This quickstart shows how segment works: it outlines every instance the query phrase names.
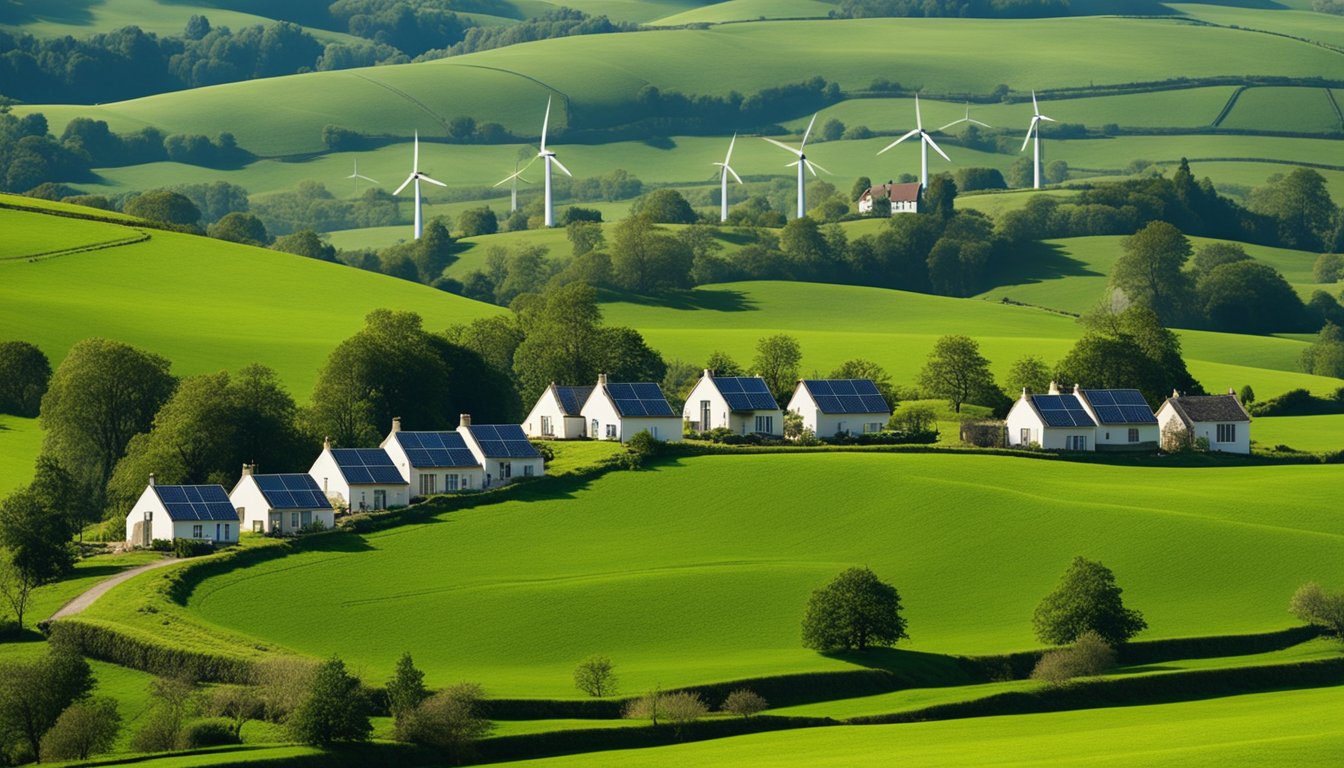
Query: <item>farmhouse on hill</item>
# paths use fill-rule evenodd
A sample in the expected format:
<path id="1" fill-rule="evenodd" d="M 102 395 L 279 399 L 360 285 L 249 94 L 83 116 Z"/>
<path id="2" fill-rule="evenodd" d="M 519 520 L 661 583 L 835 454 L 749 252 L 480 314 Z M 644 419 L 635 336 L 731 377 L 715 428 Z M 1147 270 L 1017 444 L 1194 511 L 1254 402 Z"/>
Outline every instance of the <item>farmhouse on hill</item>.
<path id="1" fill-rule="evenodd" d="M 154 473 L 150 474 L 147 486 L 128 513 L 126 519 L 126 542 L 134 546 L 149 547 L 154 540 L 168 540 L 187 539 L 224 544 L 238 542 L 239 517 L 225 489 L 219 485 L 157 485 Z"/>
<path id="2" fill-rule="evenodd" d="M 392 506 L 402 506 L 408 503 L 409 485 L 383 448 L 332 448 L 330 440 L 325 440 L 323 450 L 308 472 L 335 506 L 354 511 L 382 510 Z"/>
<path id="3" fill-rule="evenodd" d="M 867 379 L 839 379 L 835 380 L 799 380 L 786 410 L 802 415 L 804 428 L 811 430 L 814 435 L 826 437 L 843 434 L 880 432 L 885 428 L 891 417 L 891 408 L 872 381 Z"/>
<path id="4" fill-rule="evenodd" d="M 461 414 L 457 433 L 462 436 L 467 447 L 484 470 L 483 488 L 511 482 L 514 478 L 540 476 L 544 474 L 544 458 L 529 441 L 521 426 L 512 424 L 502 425 L 473 425 L 470 414 Z"/>
<path id="5" fill-rule="evenodd" d="M 330 501 L 311 475 L 299 473 L 277 474 L 255 474 L 253 465 L 243 465 L 241 478 L 229 494 L 230 502 L 235 509 L 242 529 L 257 533 L 280 535 L 294 535 L 317 523 L 328 529 L 334 527 L 334 511 Z"/>
<path id="6" fill-rule="evenodd" d="M 561 386 L 552 382 L 541 395 L 523 423 L 525 433 L 530 437 L 548 439 L 576 439 L 587 435 L 586 423 L 581 411 L 594 387 L 590 386 Z"/>
<path id="7" fill-rule="evenodd" d="M 1163 450 L 1172 451 L 1194 446 L 1201 438 L 1207 440 L 1209 451 L 1250 454 L 1250 417 L 1233 391 L 1229 390 L 1229 394 L 1204 396 L 1183 395 L 1174 391 L 1158 410 L 1156 417 L 1160 425 L 1161 443 Z"/>
<path id="8" fill-rule="evenodd" d="M 484 487 L 485 469 L 468 447 L 463 436 L 455 431 L 402 431 L 400 417 L 392 420 L 392 429 L 380 446 L 387 453 L 414 494 L 421 496 L 461 491 Z"/>
<path id="9" fill-rule="evenodd" d="M 1094 441 L 1097 451 L 1133 450 L 1140 451 L 1156 451 L 1159 447 L 1160 437 L 1157 419 L 1141 392 L 1135 389 L 1086 389 L 1075 387 L 1075 394 L 1097 424 Z"/>
<path id="10" fill-rule="evenodd" d="M 1047 450 L 1092 451 L 1095 446 L 1096 423 L 1075 392 L 1061 393 L 1056 383 L 1052 382 L 1048 394 L 1032 394 L 1025 390 L 1009 412 L 1006 420 L 1009 445 L 1019 447 L 1037 446 Z"/>
<path id="11" fill-rule="evenodd" d="M 685 401 L 682 418 L 691 423 L 691 428 L 698 431 L 707 431 L 718 428 L 727 428 L 734 434 L 759 434 L 779 437 L 783 436 L 783 414 L 762 377 L 717 377 L 707 368 Z"/>
<path id="12" fill-rule="evenodd" d="M 858 212 L 865 215 L 872 211 L 876 200 L 885 199 L 889 200 L 891 205 L 890 212 L 892 216 L 905 213 L 917 213 L 919 205 L 921 186 L 919 182 L 899 184 L 888 181 L 887 183 L 871 186 L 862 193 L 858 201 Z"/>
<path id="13" fill-rule="evenodd" d="M 608 382 L 606 374 L 600 374 L 581 410 L 583 419 L 589 424 L 589 438 L 626 441 L 638 433 L 646 431 L 655 439 L 667 442 L 681 442 L 683 427 L 682 417 L 671 408 L 658 384 L 649 382 L 627 383 Z"/>

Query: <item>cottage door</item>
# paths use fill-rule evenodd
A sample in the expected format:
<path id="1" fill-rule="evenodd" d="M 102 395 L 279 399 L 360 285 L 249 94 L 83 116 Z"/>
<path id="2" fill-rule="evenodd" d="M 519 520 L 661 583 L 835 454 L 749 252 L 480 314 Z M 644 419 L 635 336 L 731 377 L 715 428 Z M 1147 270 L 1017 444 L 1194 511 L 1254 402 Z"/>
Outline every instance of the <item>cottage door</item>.
<path id="1" fill-rule="evenodd" d="M 142 546 L 147 548 L 152 546 L 152 521 L 153 511 L 145 511 L 142 534 Z"/>
<path id="2" fill-rule="evenodd" d="M 710 419 L 711 415 L 710 406 L 710 401 L 703 399 L 700 403 L 700 427 L 701 431 L 707 431 L 711 428 Z"/>

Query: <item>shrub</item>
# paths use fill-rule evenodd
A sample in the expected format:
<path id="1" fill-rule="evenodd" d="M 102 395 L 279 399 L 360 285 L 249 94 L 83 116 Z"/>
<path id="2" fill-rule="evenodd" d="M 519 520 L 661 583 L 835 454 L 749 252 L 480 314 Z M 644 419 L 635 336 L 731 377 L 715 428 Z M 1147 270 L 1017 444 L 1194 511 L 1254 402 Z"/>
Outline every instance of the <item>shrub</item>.
<path id="1" fill-rule="evenodd" d="M 592 697 L 597 698 L 614 695 L 617 690 L 617 679 L 614 673 L 611 660 L 607 656 L 595 655 L 586 659 L 577 666 L 574 672 L 574 681 L 577 688 Z"/>
<path id="2" fill-rule="evenodd" d="M 1096 676 L 1104 673 L 1115 667 L 1116 657 L 1114 649 L 1096 632 L 1089 630 L 1078 637 L 1070 647 L 1051 651 L 1043 655 L 1031 674 L 1032 679 L 1040 680 L 1051 686 L 1062 686 L 1074 678 Z"/>
<path id="3" fill-rule="evenodd" d="M 1333 283 L 1338 281 L 1344 273 L 1344 255 L 1328 253 L 1319 255 L 1313 266 L 1313 278 L 1316 283 Z"/>
<path id="4" fill-rule="evenodd" d="M 220 718 L 213 718 L 192 722 L 184 728 L 178 740 L 178 748 L 183 749 L 196 749 L 205 747 L 229 745 L 241 743 L 241 739 L 234 729 L 233 725 L 230 721 Z"/>
<path id="5" fill-rule="evenodd" d="M 154 551 L 166 552 L 170 552 L 174 551 L 174 542 L 170 539 L 152 539 L 150 549 Z"/>
<path id="6" fill-rule="evenodd" d="M 84 760 L 95 754 L 110 751 L 122 724 L 116 700 L 108 697 L 76 701 L 62 712 L 50 730 L 41 739 L 41 755 L 44 760 Z"/>
<path id="7" fill-rule="evenodd" d="M 358 680 L 347 672 L 344 663 L 336 656 L 318 666 L 310 684 L 305 698 L 294 711 L 288 724 L 296 740 L 312 746 L 326 747 L 336 742 L 368 741 L 372 731 L 366 698 Z"/>
<path id="8" fill-rule="evenodd" d="M 424 673 L 415 667 L 410 652 L 405 652 L 398 662 L 393 675 L 385 687 L 389 712 L 395 720 L 399 731 L 403 728 L 407 716 L 430 695 L 423 683 Z"/>
<path id="9" fill-rule="evenodd" d="M 698 693 L 683 691 L 679 691 L 663 696 L 662 708 L 665 717 L 673 726 L 676 734 L 679 738 L 683 728 L 705 716 L 708 712 L 708 707 Z"/>
<path id="10" fill-rule="evenodd" d="M 622 713 L 623 718 L 640 720 L 647 719 L 655 726 L 659 724 L 659 717 L 665 717 L 664 710 L 666 696 L 659 688 L 647 694 L 627 702 Z"/>
<path id="11" fill-rule="evenodd" d="M 628 451 L 643 458 L 650 458 L 659 454 L 664 446 L 663 442 L 656 439 L 646 429 L 632 436 L 626 445 Z"/>
<path id="12" fill-rule="evenodd" d="M 750 689 L 739 689 L 731 692 L 720 707 L 722 711 L 741 716 L 745 719 L 767 709 L 768 705 L 765 699 Z"/>
<path id="13" fill-rule="evenodd" d="M 1328 593 L 1317 582 L 1310 582 L 1297 589 L 1290 601 L 1290 612 L 1299 619 L 1313 625 L 1322 627 L 1338 638 L 1344 639 L 1344 592 L 1336 593 Z"/>
<path id="14" fill-rule="evenodd" d="M 484 693 L 480 686 L 472 683 L 459 683 L 436 693 L 423 701 L 406 717 L 405 734 L 410 742 L 438 747 L 459 760 L 465 758 L 473 742 L 489 734 L 494 726 L 480 714 Z"/>
<path id="15" fill-rule="evenodd" d="M 176 557 L 181 558 L 188 558 L 210 554 L 214 552 L 214 546 L 213 542 L 207 541 L 199 541 L 191 539 L 175 539 L 173 543 L 173 550 Z"/>

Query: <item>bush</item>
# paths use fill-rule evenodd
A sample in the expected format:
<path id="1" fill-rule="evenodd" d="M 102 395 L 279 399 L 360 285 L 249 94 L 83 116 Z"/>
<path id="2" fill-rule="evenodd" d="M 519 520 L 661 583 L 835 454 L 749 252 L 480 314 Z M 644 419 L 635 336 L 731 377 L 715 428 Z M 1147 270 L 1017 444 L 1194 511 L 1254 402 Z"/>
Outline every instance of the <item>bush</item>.
<path id="1" fill-rule="evenodd" d="M 599 655 L 595 655 L 586 659 L 577 666 L 574 672 L 574 681 L 577 688 L 592 697 L 597 698 L 614 695 L 617 691 L 617 679 L 614 673 L 611 660 L 607 657 Z"/>
<path id="2" fill-rule="evenodd" d="M 1310 582 L 1297 589 L 1290 601 L 1290 612 L 1299 619 L 1313 625 L 1322 627 L 1338 638 L 1344 639 L 1344 592 L 1336 593 L 1327 593 L 1317 582 Z"/>
<path id="3" fill-rule="evenodd" d="M 708 707 L 698 693 L 683 691 L 679 691 L 663 696 L 662 707 L 665 718 L 671 723 L 678 738 L 681 734 L 684 727 L 697 721 L 708 713 Z"/>
<path id="4" fill-rule="evenodd" d="M 1071 647 L 1050 651 L 1043 655 L 1031 674 L 1032 679 L 1040 680 L 1051 686 L 1060 686 L 1075 678 L 1101 675 L 1116 666 L 1116 655 L 1114 649 L 1097 633 L 1089 630 L 1078 637 Z"/>
<path id="5" fill-rule="evenodd" d="M 630 438 L 626 445 L 628 451 L 643 458 L 650 458 L 658 455 L 666 445 L 655 438 L 645 429 Z"/>
<path id="6" fill-rule="evenodd" d="M 722 711 L 747 718 L 767 709 L 768 705 L 765 699 L 750 689 L 739 689 L 731 692 L 720 707 Z"/>
<path id="7" fill-rule="evenodd" d="M 173 543 L 173 550 L 176 557 L 181 558 L 188 558 L 211 554 L 213 553 L 215 548 L 213 542 L 207 541 L 201 541 L 190 539 L 175 539 Z"/>
<path id="8" fill-rule="evenodd" d="M 150 549 L 154 551 L 165 552 L 170 552 L 174 551 L 174 542 L 170 539 L 153 539 L 151 542 Z"/>
<path id="9" fill-rule="evenodd" d="M 461 683 L 438 692 L 421 702 L 406 718 L 405 734 L 412 743 L 432 745 L 445 751 L 460 761 L 467 756 L 471 743 L 489 734 L 494 726 L 480 714 L 484 695 L 480 686 L 472 683 Z"/>
<path id="10" fill-rule="evenodd" d="M 41 743 L 41 755 L 43 760 L 86 760 L 92 755 L 110 751 L 121 726 L 121 719 L 115 698 L 102 697 L 75 702 L 62 712 L 52 727 L 43 737 Z"/>
<path id="11" fill-rule="evenodd" d="M 1316 283 L 1333 283 L 1338 281 L 1344 273 L 1344 255 L 1326 253 L 1320 255 L 1315 262 L 1313 268 L 1313 278 Z"/>
<path id="12" fill-rule="evenodd" d="M 212 718 L 193 722 L 187 725 L 183 730 L 178 740 L 179 749 L 196 749 L 206 747 L 239 744 L 241 740 L 230 721 L 219 718 Z"/>
<path id="13" fill-rule="evenodd" d="M 626 703 L 621 716 L 626 719 L 645 720 L 650 720 L 652 725 L 657 726 L 660 718 L 664 716 L 664 705 L 667 695 L 656 689 L 651 692 Z"/>
<path id="14" fill-rule="evenodd" d="M 333 657 L 318 666 L 310 684 L 305 698 L 293 713 L 288 724 L 295 740 L 313 746 L 326 747 L 336 742 L 353 742 L 366 741 L 370 738 L 372 727 L 368 715 L 368 703 L 358 679 L 348 673 L 343 662 L 339 658 Z"/>

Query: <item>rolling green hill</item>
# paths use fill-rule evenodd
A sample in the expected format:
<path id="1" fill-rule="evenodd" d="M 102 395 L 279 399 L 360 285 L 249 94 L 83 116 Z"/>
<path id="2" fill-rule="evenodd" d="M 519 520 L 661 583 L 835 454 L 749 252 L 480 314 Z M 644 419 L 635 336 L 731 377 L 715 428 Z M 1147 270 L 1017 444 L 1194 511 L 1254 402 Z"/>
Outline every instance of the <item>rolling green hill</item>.
<path id="1" fill-rule="evenodd" d="M 429 523 L 363 536 L 357 544 L 298 554 L 206 580 L 193 593 L 188 608 L 210 627 L 321 657 L 336 651 L 380 680 L 403 650 L 411 650 L 435 684 L 463 678 L 482 681 L 494 696 L 573 696 L 569 671 L 577 660 L 596 652 L 614 658 L 627 691 L 785 672 L 844 668 L 845 663 L 801 649 L 797 626 L 808 592 L 850 564 L 867 564 L 899 588 L 910 622 L 909 651 L 992 653 L 1033 647 L 1030 612 L 1076 553 L 1102 560 L 1115 570 L 1128 603 L 1144 611 L 1151 638 L 1273 630 L 1288 625 L 1287 596 L 1311 577 L 1332 584 L 1343 579 L 1344 530 L 1333 511 L 1338 465 L 1205 469 L 1132 468 L 986 456 L 815 454 L 688 458 L 644 472 L 611 474 L 576 490 L 543 488 L 514 501 L 444 515 Z M 104 622 L 137 624 L 133 590 L 120 599 L 99 601 L 86 616 Z M 305 582 L 340 586 L 307 592 L 303 601 L 277 600 L 300 573 Z M 374 629 L 395 627 L 395 643 Z"/>

